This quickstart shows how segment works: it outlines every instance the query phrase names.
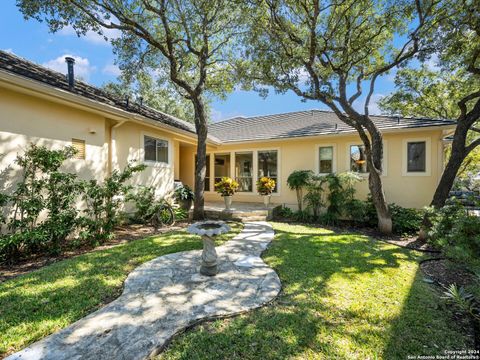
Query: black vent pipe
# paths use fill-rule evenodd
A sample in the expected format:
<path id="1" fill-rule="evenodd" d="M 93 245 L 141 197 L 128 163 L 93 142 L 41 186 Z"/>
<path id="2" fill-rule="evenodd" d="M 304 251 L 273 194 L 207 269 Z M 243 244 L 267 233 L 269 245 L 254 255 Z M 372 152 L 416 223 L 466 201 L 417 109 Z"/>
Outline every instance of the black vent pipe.
<path id="1" fill-rule="evenodd" d="M 74 85 L 74 69 L 75 59 L 71 57 L 65 57 L 65 60 L 67 64 L 68 70 L 67 78 L 68 84 L 70 89 L 73 89 Z"/>

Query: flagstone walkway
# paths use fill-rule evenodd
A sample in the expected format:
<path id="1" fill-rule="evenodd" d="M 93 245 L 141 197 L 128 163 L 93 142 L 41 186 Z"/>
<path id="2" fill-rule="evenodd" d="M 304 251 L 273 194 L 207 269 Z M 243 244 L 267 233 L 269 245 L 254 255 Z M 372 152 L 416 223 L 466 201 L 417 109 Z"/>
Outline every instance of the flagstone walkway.
<path id="1" fill-rule="evenodd" d="M 267 222 L 250 222 L 245 224 L 244 230 L 232 240 L 217 248 L 219 259 L 219 274 L 214 277 L 206 277 L 199 274 L 201 251 L 180 252 L 159 257 L 138 267 L 126 279 L 122 295 L 113 302 L 62 330 L 10 356 L 6 360 L 61 359 L 99 359 L 143 359 L 158 353 L 174 335 L 201 320 L 236 314 L 261 306 L 275 298 L 280 290 L 281 284 L 277 274 L 263 262 L 260 256 L 274 237 L 273 229 Z"/>

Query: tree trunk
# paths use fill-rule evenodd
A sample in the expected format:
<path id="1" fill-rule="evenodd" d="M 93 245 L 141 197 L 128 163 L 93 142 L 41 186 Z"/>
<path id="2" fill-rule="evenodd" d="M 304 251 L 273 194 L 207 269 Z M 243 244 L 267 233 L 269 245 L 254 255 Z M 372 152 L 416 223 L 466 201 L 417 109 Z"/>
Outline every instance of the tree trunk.
<path id="1" fill-rule="evenodd" d="M 298 206 L 298 210 L 301 211 L 303 210 L 303 205 L 302 207 L 303 199 L 303 195 L 302 188 L 297 188 L 296 191 L 297 200 Z"/>
<path id="2" fill-rule="evenodd" d="M 204 191 L 206 171 L 206 145 L 208 130 L 204 104 L 201 98 L 193 99 L 195 114 L 195 123 L 197 135 L 197 151 L 195 171 L 195 179 L 194 194 L 195 192 L 193 215 L 193 220 L 202 220 L 205 218 L 204 211 Z"/>
<path id="3" fill-rule="evenodd" d="M 468 130 L 470 128 L 465 126 L 460 122 L 455 131 L 450 157 L 446 165 L 436 189 L 430 205 L 431 206 L 437 209 L 442 208 L 445 204 L 455 180 L 459 169 L 468 153 L 465 149 L 466 145 Z M 424 240 L 427 238 L 427 231 L 432 225 L 427 213 L 425 214 L 419 234 L 419 239 Z"/>
<path id="4" fill-rule="evenodd" d="M 392 220 L 391 216 L 385 196 L 383 189 L 383 185 L 381 180 L 380 173 L 373 169 L 371 169 L 369 175 L 369 187 L 373 202 L 377 213 L 378 223 L 378 228 L 381 233 L 388 234 L 392 233 Z"/>

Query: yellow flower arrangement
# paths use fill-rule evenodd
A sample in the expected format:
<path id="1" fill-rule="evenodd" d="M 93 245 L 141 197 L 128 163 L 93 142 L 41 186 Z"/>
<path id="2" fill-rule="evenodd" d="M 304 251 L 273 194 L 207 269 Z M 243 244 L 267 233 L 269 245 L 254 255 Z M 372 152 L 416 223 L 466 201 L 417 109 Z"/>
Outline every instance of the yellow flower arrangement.
<path id="1" fill-rule="evenodd" d="M 276 186 L 275 180 L 272 179 L 268 177 L 262 177 L 257 181 L 256 186 L 257 184 L 257 190 L 260 195 L 270 195 L 273 191 L 275 188 L 275 184 Z"/>

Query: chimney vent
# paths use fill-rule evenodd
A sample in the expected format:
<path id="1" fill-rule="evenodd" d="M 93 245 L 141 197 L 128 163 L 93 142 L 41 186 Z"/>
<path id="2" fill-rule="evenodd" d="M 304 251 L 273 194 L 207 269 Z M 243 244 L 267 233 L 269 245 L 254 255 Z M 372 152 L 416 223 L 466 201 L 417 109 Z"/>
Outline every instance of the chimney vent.
<path id="1" fill-rule="evenodd" d="M 67 64 L 68 71 L 67 78 L 68 84 L 70 89 L 73 89 L 74 85 L 74 67 L 75 59 L 71 57 L 65 57 L 65 60 Z"/>

